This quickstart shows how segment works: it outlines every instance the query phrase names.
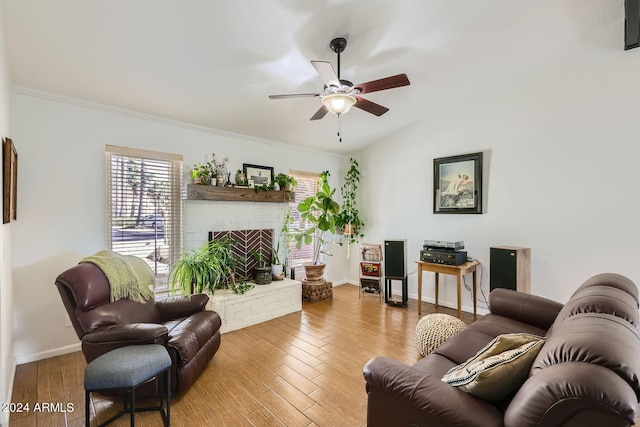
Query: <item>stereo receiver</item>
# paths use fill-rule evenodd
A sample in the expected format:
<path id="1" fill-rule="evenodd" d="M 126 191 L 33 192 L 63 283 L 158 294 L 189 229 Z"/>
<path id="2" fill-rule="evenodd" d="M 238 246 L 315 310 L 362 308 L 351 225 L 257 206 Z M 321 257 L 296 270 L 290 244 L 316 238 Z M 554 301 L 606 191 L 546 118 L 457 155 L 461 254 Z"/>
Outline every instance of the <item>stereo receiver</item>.
<path id="1" fill-rule="evenodd" d="M 448 265 L 452 265 L 454 266 L 461 265 L 467 262 L 467 251 L 457 251 L 455 252 L 447 250 L 420 250 L 420 260 L 426 262 Z"/>

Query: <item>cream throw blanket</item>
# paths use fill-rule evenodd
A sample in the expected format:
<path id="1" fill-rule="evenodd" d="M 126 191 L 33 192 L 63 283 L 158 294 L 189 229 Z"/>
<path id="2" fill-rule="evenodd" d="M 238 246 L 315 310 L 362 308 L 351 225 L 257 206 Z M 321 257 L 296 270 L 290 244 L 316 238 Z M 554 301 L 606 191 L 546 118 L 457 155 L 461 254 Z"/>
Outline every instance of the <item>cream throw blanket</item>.
<path id="1" fill-rule="evenodd" d="M 122 255 L 109 250 L 101 250 L 92 255 L 81 260 L 80 263 L 93 263 L 101 269 L 109 281 L 110 287 L 110 299 L 112 302 L 123 298 L 127 298 L 140 303 L 144 303 L 148 300 L 154 298 L 155 278 L 152 271 L 145 261 L 137 257 Z"/>

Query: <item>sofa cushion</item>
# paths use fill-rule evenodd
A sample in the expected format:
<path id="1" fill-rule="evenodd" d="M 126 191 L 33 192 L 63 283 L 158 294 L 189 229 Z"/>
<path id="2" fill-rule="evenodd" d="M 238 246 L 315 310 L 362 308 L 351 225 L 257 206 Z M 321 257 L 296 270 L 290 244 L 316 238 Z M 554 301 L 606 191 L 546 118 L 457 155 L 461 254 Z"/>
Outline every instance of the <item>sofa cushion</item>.
<path id="1" fill-rule="evenodd" d="M 632 296 L 637 303 L 639 300 L 638 289 L 632 281 L 628 278 L 619 274 L 613 273 L 603 273 L 593 276 L 582 284 L 577 290 L 578 291 L 593 286 L 601 286 L 603 285 L 616 288 L 625 292 Z"/>
<path id="2" fill-rule="evenodd" d="M 554 327 L 543 348 L 537 356 L 531 368 L 531 375 L 536 375 L 539 371 L 551 366 L 571 362 L 576 362 L 599 365 L 609 369 L 614 372 L 628 383 L 640 397 L 640 335 L 640 331 L 630 323 L 623 319 L 614 315 L 599 313 L 580 313 L 567 318 Z"/>
<path id="3" fill-rule="evenodd" d="M 519 388 L 526 379 L 533 361 L 544 342 L 544 338 L 536 335 L 518 333 L 500 335 L 491 341 L 477 354 L 466 362 L 451 369 L 442 377 L 442 381 L 449 384 L 488 402 L 497 403 L 504 400 Z"/>
<path id="4" fill-rule="evenodd" d="M 639 323 L 638 303 L 634 296 L 625 291 L 615 287 L 606 285 L 593 285 L 581 288 L 576 291 L 565 305 L 558 315 L 551 330 L 564 320 L 574 315 L 582 313 L 603 313 L 610 314 L 623 319 L 638 327 Z"/>

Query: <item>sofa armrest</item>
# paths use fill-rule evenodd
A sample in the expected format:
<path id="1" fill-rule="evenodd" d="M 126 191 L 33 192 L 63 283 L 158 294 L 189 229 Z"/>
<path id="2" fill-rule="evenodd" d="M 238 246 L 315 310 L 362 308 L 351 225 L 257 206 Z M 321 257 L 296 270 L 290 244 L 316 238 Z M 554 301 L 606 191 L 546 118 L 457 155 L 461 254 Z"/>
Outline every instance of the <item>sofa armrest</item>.
<path id="1" fill-rule="evenodd" d="M 101 327 L 85 335 L 82 339 L 82 348 L 88 363 L 99 356 L 114 349 L 130 345 L 153 344 L 166 345 L 168 337 L 168 331 L 166 327 L 160 324 L 138 323 L 133 324 L 117 325 L 113 325 Z"/>
<path id="2" fill-rule="evenodd" d="M 493 290 L 490 294 L 489 299 L 490 311 L 495 314 L 510 318 L 516 320 L 547 330 L 551 327 L 563 306 L 562 304 L 542 297 L 528 294 L 507 289 L 498 288 Z"/>
<path id="3" fill-rule="evenodd" d="M 441 378 L 426 374 L 412 367 L 385 357 L 376 357 L 366 364 L 363 371 L 369 396 L 368 417 L 368 426 L 385 425 L 388 414 L 413 413 L 414 418 L 411 422 L 419 425 L 442 426 L 462 425 L 467 426 L 502 426 L 503 414 L 493 406 L 441 381 Z M 397 425 L 404 424 L 400 421 Z"/>
<path id="4" fill-rule="evenodd" d="M 541 369 L 527 380 L 511 401 L 505 413 L 504 423 L 505 427 L 531 427 L 558 426 L 558 420 L 565 420 L 566 425 L 579 426 L 626 426 L 633 425 L 637 416 L 638 406 L 636 394 L 626 382 L 612 371 L 602 366 L 581 362 L 567 362 Z"/>
<path id="5" fill-rule="evenodd" d="M 209 297 L 204 294 L 194 294 L 196 295 L 184 296 L 172 296 L 156 302 L 156 306 L 163 322 L 176 319 L 187 317 L 197 312 L 205 310 Z"/>

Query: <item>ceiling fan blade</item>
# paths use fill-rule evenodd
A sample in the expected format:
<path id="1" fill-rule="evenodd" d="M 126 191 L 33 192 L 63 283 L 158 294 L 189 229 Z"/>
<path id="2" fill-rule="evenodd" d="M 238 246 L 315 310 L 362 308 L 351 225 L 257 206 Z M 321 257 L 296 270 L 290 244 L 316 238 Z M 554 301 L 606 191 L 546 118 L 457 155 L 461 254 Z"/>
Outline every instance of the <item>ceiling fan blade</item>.
<path id="1" fill-rule="evenodd" d="M 318 111 L 309 119 L 312 120 L 318 120 L 323 118 L 328 112 L 327 108 L 323 105 L 322 105 Z"/>
<path id="2" fill-rule="evenodd" d="M 383 106 L 365 99 L 355 95 L 357 101 L 353 106 L 368 112 L 377 116 L 380 116 L 386 113 L 389 109 Z"/>
<path id="3" fill-rule="evenodd" d="M 389 77 L 364 83 L 360 84 L 354 86 L 354 89 L 359 89 L 361 93 L 369 93 L 377 91 L 385 90 L 398 87 L 406 86 L 410 84 L 410 83 L 406 74 L 400 74 L 393 76 Z"/>
<path id="4" fill-rule="evenodd" d="M 313 66 L 314 66 L 320 77 L 327 87 L 334 86 L 338 87 L 341 85 L 339 80 L 330 62 L 322 61 L 312 61 L 311 62 Z"/>
<path id="5" fill-rule="evenodd" d="M 302 94 L 294 94 L 274 95 L 269 95 L 269 99 L 278 99 L 291 98 L 312 97 L 316 97 L 320 95 L 319 93 L 304 93 Z"/>

